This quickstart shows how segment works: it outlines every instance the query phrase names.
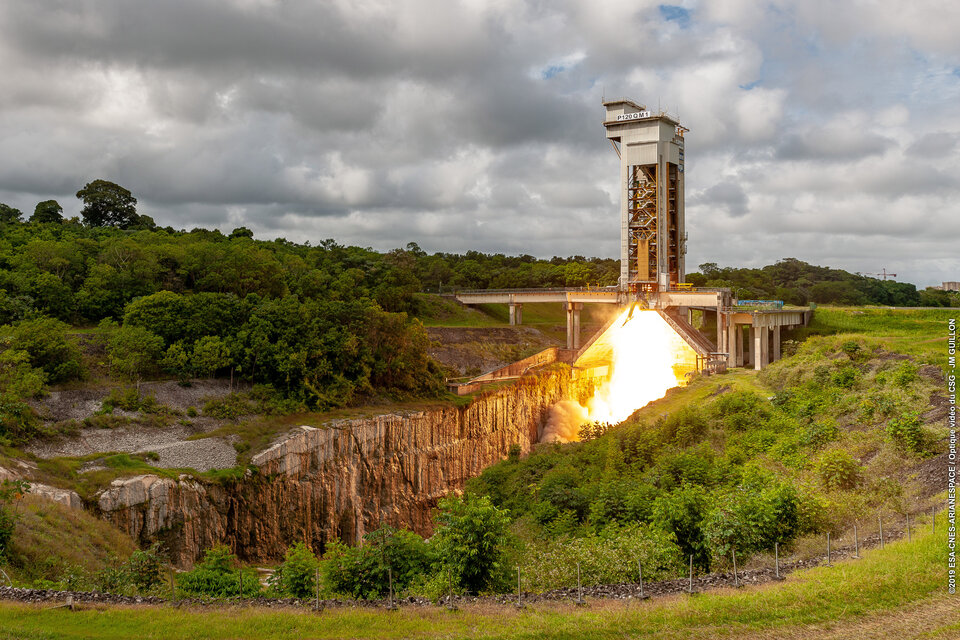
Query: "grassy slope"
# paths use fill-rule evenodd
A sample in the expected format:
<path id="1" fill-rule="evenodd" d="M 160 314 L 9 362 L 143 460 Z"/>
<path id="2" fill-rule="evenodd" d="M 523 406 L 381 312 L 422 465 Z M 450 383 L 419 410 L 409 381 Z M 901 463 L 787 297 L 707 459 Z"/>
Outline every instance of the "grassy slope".
<path id="1" fill-rule="evenodd" d="M 134 542 L 118 529 L 83 510 L 71 509 L 54 502 L 28 495 L 18 506 L 20 518 L 16 525 L 9 555 L 9 565 L 5 568 L 16 583 L 30 583 L 37 578 L 57 578 L 68 568 L 78 568 L 92 573 L 103 567 L 126 559 L 136 548 Z"/>
<path id="2" fill-rule="evenodd" d="M 331 610 L 319 615 L 289 611 L 278 612 L 259 609 L 180 610 L 169 608 L 87 607 L 78 613 L 32 605 L 0 603 L 0 638 L 44 639 L 49 638 L 267 638 L 624 638 L 684 638 L 817 637 L 823 633 L 846 638 L 862 625 L 881 633 L 895 631 L 898 637 L 954 637 L 960 628 L 960 611 L 945 593 L 945 523 L 941 515 L 936 537 L 929 533 L 929 524 L 909 542 L 901 541 L 864 553 L 863 559 L 794 573 L 785 583 L 709 593 L 694 597 L 669 597 L 642 603 L 594 602 L 583 609 L 564 604 L 535 606 L 522 610 L 483 604 L 452 613 L 440 608 L 411 608 L 392 613 L 360 610 Z"/>
<path id="3" fill-rule="evenodd" d="M 857 307 L 817 307 L 810 326 L 789 333 L 786 337 L 799 341 L 810 335 L 848 334 L 852 337 L 868 337 L 880 339 L 887 349 L 915 356 L 925 361 L 942 366 L 946 365 L 946 328 L 948 319 L 960 317 L 960 309 L 896 309 Z"/>

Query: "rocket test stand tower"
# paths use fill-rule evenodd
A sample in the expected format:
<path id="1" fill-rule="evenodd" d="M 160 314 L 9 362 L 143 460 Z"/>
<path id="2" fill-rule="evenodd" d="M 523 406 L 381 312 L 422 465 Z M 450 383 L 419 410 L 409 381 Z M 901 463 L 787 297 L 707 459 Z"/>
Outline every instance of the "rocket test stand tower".
<path id="1" fill-rule="evenodd" d="M 621 266 L 620 291 L 646 295 L 669 290 L 671 286 L 683 282 L 685 271 L 686 238 L 684 220 L 684 133 L 688 130 L 664 113 L 654 114 L 641 104 L 625 99 L 604 102 L 606 135 L 620 158 L 621 198 L 620 207 L 621 229 Z"/>

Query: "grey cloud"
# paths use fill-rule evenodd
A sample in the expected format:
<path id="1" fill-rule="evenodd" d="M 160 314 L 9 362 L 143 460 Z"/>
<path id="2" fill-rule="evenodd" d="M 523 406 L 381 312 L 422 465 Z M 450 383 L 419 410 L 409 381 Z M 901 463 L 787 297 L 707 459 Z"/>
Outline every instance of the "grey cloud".
<path id="1" fill-rule="evenodd" d="M 748 202 L 746 193 L 741 185 L 731 179 L 713 185 L 691 199 L 691 204 L 700 205 L 704 208 L 712 210 L 723 209 L 732 217 L 741 217 L 746 215 Z"/>
<path id="2" fill-rule="evenodd" d="M 0 63 L 6 85 L 0 96 L 0 199 L 29 212 L 37 201 L 55 196 L 72 216 L 80 209 L 73 193 L 88 180 L 101 177 L 119 182 L 139 196 L 141 209 L 163 225 L 230 229 L 243 223 L 261 236 L 317 241 L 331 236 L 342 242 L 389 249 L 415 239 L 427 250 L 483 250 L 541 255 L 618 254 L 617 159 L 602 134 L 600 97 L 626 96 L 679 110 L 687 127 L 688 262 L 769 263 L 787 254 L 842 267 L 869 255 L 881 247 L 887 260 L 926 278 L 960 266 L 943 237 L 960 216 L 960 139 L 955 131 L 956 80 L 930 73 L 932 53 L 898 40 L 895 25 L 864 23 L 860 32 L 834 30 L 788 0 L 775 10 L 749 10 L 735 4 L 697 7 L 686 30 L 665 22 L 655 3 L 624 2 L 601 11 L 588 2 L 439 3 L 313 2 L 79 0 L 59 3 L 13 2 L 0 7 Z M 569 59 L 564 71 L 545 79 L 538 71 Z M 959 62 L 940 50 L 937 65 L 955 68 Z M 737 234 L 737 246 L 713 240 Z M 751 130 L 752 118 L 770 118 Z M 826 229 L 836 234 L 817 244 Z"/>
<path id="3" fill-rule="evenodd" d="M 960 133 L 950 132 L 932 132 L 924 135 L 909 146 L 906 151 L 909 156 L 919 158 L 933 158 L 938 159 L 948 157 L 957 149 L 960 142 Z"/>
<path id="4" fill-rule="evenodd" d="M 778 147 L 777 157 L 784 160 L 815 160 L 840 162 L 855 160 L 883 153 L 894 144 L 894 140 L 878 135 L 855 130 L 844 136 L 833 136 L 824 131 L 813 130 L 802 134 L 794 134 L 786 136 Z"/>

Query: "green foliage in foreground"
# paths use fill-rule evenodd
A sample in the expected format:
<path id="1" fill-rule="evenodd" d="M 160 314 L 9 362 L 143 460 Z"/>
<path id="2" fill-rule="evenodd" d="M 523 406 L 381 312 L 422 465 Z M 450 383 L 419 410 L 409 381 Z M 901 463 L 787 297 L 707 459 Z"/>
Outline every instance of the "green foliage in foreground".
<path id="1" fill-rule="evenodd" d="M 318 562 L 316 557 L 304 543 L 298 542 L 287 550 L 284 561 L 275 571 L 270 579 L 271 591 L 275 594 L 299 598 L 309 598 L 315 594 L 317 586 L 317 576 Z"/>
<path id="2" fill-rule="evenodd" d="M 203 596 L 217 598 L 236 597 L 242 592 L 243 597 L 255 597 L 261 595 L 261 588 L 256 570 L 237 568 L 237 558 L 224 546 L 217 546 L 206 551 L 204 557 L 192 570 L 179 574 L 176 581 L 178 592 L 188 596 Z"/>
<path id="3" fill-rule="evenodd" d="M 450 612 L 443 608 L 404 608 L 397 612 L 357 609 L 328 609 L 321 614 L 260 609 L 191 609 L 162 607 L 87 609 L 73 612 L 36 605 L 0 603 L 0 638 L 35 640 L 57 637 L 80 637 L 99 640 L 139 638 L 146 640 L 255 637 L 267 640 L 287 640 L 295 638 L 511 638 L 655 638 L 660 639 L 719 638 L 760 633 L 780 637 L 811 634 L 811 625 L 829 624 L 838 634 L 892 611 L 897 619 L 932 636 L 950 637 L 957 623 L 955 606 L 945 605 L 945 527 L 941 516 L 936 538 L 925 529 L 914 533 L 913 542 L 902 541 L 865 552 L 863 559 L 793 573 L 786 582 L 735 591 L 708 592 L 695 598 L 656 598 L 639 606 L 610 604 L 599 607 L 530 606 L 524 609 L 479 607 Z M 955 612 L 947 618 L 933 612 Z"/>

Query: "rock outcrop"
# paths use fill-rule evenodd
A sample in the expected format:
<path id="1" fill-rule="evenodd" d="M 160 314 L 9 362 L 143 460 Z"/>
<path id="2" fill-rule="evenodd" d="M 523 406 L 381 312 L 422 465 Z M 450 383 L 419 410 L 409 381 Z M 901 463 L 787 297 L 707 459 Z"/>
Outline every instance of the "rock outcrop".
<path id="1" fill-rule="evenodd" d="M 506 456 L 515 444 L 524 452 L 536 441 L 552 405 L 571 396 L 569 369 L 556 369 L 486 394 L 464 407 L 444 406 L 433 409 L 330 422 L 321 428 L 300 427 L 252 459 L 252 465 L 243 478 L 220 481 L 202 480 L 188 476 L 170 477 L 146 476 L 118 479 L 98 496 L 100 515 L 144 544 L 160 539 L 178 565 L 190 566 L 207 547 L 219 542 L 227 543 L 243 560 L 270 560 L 280 558 L 291 543 L 306 540 L 316 551 L 335 538 L 353 543 L 382 523 L 406 527 L 425 535 L 432 530 L 431 512 L 441 497 L 462 489 L 465 481 Z"/>

